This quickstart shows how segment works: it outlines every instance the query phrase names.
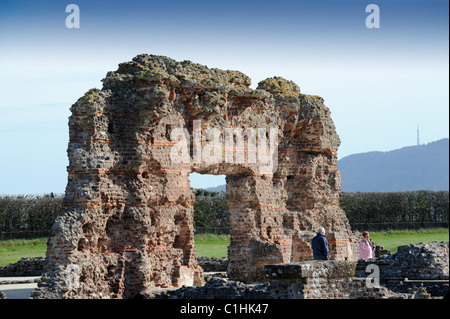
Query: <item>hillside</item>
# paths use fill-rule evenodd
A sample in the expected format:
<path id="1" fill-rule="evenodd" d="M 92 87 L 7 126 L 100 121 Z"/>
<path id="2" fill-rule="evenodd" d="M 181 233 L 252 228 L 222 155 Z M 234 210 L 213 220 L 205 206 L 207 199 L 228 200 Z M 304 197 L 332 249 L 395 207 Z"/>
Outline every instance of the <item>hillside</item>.
<path id="1" fill-rule="evenodd" d="M 221 185 L 214 187 L 207 188 L 206 190 L 211 191 L 217 192 L 222 191 L 226 191 L 226 185 L 224 184 L 222 185 Z"/>
<path id="2" fill-rule="evenodd" d="M 342 158 L 338 163 L 342 178 L 342 192 L 382 192 L 399 191 L 422 190 L 449 190 L 449 139 L 445 138 L 425 145 L 411 146 L 387 152 L 372 152 L 356 154 Z"/>
<path id="3" fill-rule="evenodd" d="M 342 178 L 342 192 L 387 192 L 396 191 L 429 190 L 435 191 L 442 190 L 449 190 L 449 139 L 445 138 L 425 145 L 411 146 L 387 152 L 369 152 L 350 155 L 339 160 L 338 166 L 341 172 Z M 211 191 L 226 191 L 226 185 L 222 185 L 207 189 Z"/>

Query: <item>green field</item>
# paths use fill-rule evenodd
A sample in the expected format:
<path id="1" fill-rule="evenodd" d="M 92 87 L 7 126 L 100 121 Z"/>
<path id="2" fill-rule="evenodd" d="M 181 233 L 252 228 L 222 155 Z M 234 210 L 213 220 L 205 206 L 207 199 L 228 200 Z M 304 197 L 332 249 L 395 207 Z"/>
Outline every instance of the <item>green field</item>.
<path id="1" fill-rule="evenodd" d="M 230 235 L 200 234 L 195 236 L 195 243 L 198 256 L 217 257 L 227 257 L 227 248 L 230 243 Z"/>
<path id="2" fill-rule="evenodd" d="M 45 256 L 47 238 L 39 238 L 30 240 L 20 239 L 0 241 L 0 268 L 11 263 L 14 263 L 25 257 L 41 257 Z M 198 256 L 219 257 L 227 257 L 227 246 L 230 244 L 229 235 L 220 235 L 203 234 L 195 236 L 196 247 Z"/>
<path id="3" fill-rule="evenodd" d="M 397 246 L 412 244 L 421 242 L 442 241 L 449 241 L 449 229 L 404 230 L 379 232 L 371 232 L 371 239 L 378 245 L 382 245 L 386 249 L 391 250 L 394 254 L 397 250 Z M 14 240 L 0 241 L 0 267 L 16 262 L 24 257 L 34 257 L 45 256 L 47 238 L 40 238 L 38 239 L 26 240 L 22 239 Z M 203 234 L 195 236 L 195 242 L 198 256 L 219 257 L 227 257 L 227 248 L 230 243 L 229 235 L 222 235 Z"/>
<path id="4" fill-rule="evenodd" d="M 393 253 L 397 252 L 398 246 L 420 243 L 421 242 L 444 241 L 449 242 L 449 229 L 445 228 L 439 228 L 437 229 L 406 230 L 396 230 L 381 232 L 370 232 L 371 240 L 377 245 L 384 246 L 385 249 L 389 250 Z"/>
<path id="5" fill-rule="evenodd" d="M 28 239 L 19 239 L 0 241 L 0 267 L 16 262 L 22 258 L 27 257 L 41 257 L 45 256 L 47 238 Z"/>

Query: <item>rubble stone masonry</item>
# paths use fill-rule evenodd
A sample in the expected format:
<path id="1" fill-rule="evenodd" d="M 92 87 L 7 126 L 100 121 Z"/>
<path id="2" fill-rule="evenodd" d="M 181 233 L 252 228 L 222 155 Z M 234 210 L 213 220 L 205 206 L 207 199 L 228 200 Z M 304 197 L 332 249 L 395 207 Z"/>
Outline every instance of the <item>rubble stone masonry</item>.
<path id="1" fill-rule="evenodd" d="M 295 83 L 279 77 L 269 78 L 260 82 L 256 89 L 250 89 L 251 79 L 241 72 L 215 69 L 188 61 L 178 62 L 166 57 L 142 54 L 125 63 L 121 63 L 116 71 L 108 73 L 103 80 L 103 89 L 91 89 L 72 106 L 69 120 L 68 179 L 64 201 L 64 213 L 56 219 L 48 242 L 47 269 L 35 295 L 42 298 L 131 298 L 145 290 L 157 287 L 199 286 L 204 283 L 202 268 L 198 265 L 194 239 L 193 208 L 195 197 L 189 181 L 190 172 L 226 175 L 231 243 L 228 249 L 228 274 L 230 279 L 245 282 L 264 280 L 264 265 L 312 260 L 310 242 L 320 225 L 326 229 L 333 260 L 357 259 L 357 243 L 344 212 L 339 206 L 341 199 L 341 179 L 337 164 L 337 152 L 340 142 L 328 109 L 321 97 L 303 94 Z M 197 152 L 210 151 L 208 137 L 203 133 L 209 129 L 217 129 L 223 141 L 227 129 L 275 131 L 276 152 L 270 158 L 273 170 L 261 170 L 263 162 L 260 149 L 242 148 L 237 143 L 223 148 L 218 161 L 208 161 Z M 185 129 L 189 161 L 174 161 L 170 154 L 181 141 L 173 138 L 174 129 Z M 272 146 L 270 136 L 257 135 L 258 145 Z M 237 160 L 237 154 L 244 155 L 244 161 Z M 201 123 L 200 131 L 195 130 L 196 123 Z M 248 137 L 243 146 L 250 146 Z M 249 161 L 253 155 L 257 162 Z"/>

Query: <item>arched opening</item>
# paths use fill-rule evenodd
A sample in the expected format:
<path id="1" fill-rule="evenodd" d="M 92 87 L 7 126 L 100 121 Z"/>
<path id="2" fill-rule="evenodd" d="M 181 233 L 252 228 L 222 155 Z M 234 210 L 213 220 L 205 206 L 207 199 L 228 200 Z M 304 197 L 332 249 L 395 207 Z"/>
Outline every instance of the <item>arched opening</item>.
<path id="1" fill-rule="evenodd" d="M 213 175 L 194 173 L 190 173 L 190 183 L 195 192 L 194 214 L 195 244 L 198 257 L 214 257 L 218 258 L 227 257 L 227 248 L 229 244 L 228 212 L 228 208 L 226 200 L 226 186 L 225 175 Z"/>

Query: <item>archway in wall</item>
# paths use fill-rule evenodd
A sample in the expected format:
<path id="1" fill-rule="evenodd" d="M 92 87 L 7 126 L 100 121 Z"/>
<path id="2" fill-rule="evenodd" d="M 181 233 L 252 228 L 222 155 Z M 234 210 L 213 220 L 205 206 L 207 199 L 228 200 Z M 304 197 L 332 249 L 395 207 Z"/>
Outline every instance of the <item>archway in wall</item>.
<path id="1" fill-rule="evenodd" d="M 230 246 L 228 247 L 229 273 L 230 278 L 248 281 L 264 279 L 263 272 L 263 264 L 289 262 L 290 242 L 284 231 L 283 222 L 283 213 L 285 209 L 282 196 L 284 184 L 273 180 L 273 174 L 261 174 L 253 165 L 221 162 L 209 164 L 203 163 L 193 167 L 193 172 L 203 174 L 226 175 L 226 203 L 228 207 L 228 224 L 230 236 Z"/>
<path id="2" fill-rule="evenodd" d="M 226 184 L 225 175 L 213 175 L 193 173 L 189 174 L 190 184 L 195 193 L 194 214 L 194 220 L 195 234 L 197 235 L 201 234 L 228 235 L 229 234 L 228 225 L 228 207 L 226 203 Z"/>

